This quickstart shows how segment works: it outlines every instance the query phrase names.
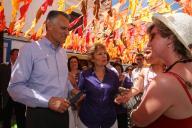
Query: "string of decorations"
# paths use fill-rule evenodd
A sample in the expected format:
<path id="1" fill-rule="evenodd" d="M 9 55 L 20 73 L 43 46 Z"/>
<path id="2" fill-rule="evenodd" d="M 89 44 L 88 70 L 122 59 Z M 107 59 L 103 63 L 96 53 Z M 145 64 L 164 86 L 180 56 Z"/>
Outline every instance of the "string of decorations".
<path id="1" fill-rule="evenodd" d="M 81 0 L 78 4 L 70 6 L 69 9 L 65 7 L 66 0 L 57 0 L 58 10 L 63 11 L 69 14 L 73 11 L 79 7 L 81 7 L 82 16 L 79 17 L 70 23 L 70 27 L 72 27 L 78 23 L 83 18 L 83 24 L 72 30 L 67 38 L 65 43 L 63 47 L 71 50 L 75 52 L 86 53 L 90 46 L 92 46 L 94 43 L 101 42 L 105 44 L 111 58 L 119 57 L 126 63 L 132 62 L 135 55 L 135 53 L 142 52 L 143 47 L 147 43 L 148 39 L 146 32 L 146 28 L 151 21 L 151 16 L 155 13 L 174 13 L 180 11 L 182 11 L 192 16 L 192 0 L 176 0 L 169 4 L 166 0 L 147 0 L 146 6 L 142 6 L 146 0 L 119 0 L 118 3 L 113 6 L 111 0 Z M 5 31 L 9 34 L 15 36 L 23 36 L 31 40 L 38 40 L 43 36 L 45 28 L 44 22 L 36 32 L 34 29 L 39 20 L 46 12 L 48 7 L 52 5 L 55 1 L 51 0 L 44 0 L 43 4 L 39 8 L 34 19 L 33 18 L 32 24 L 27 31 L 23 32 L 25 24 L 26 15 L 32 0 L 12 0 L 12 14 L 10 23 L 7 28 L 5 18 L 4 11 L 3 0 L 0 4 L 0 31 Z M 173 11 L 172 7 L 175 3 L 180 7 Z M 126 3 L 128 7 L 121 9 Z M 17 19 L 17 13 L 21 14 Z"/>

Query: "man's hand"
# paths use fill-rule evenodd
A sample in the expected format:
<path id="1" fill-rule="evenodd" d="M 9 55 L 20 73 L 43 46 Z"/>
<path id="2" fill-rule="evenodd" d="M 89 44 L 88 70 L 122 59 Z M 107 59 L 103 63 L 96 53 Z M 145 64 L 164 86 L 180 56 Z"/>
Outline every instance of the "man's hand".
<path id="1" fill-rule="evenodd" d="M 51 97 L 51 98 L 48 103 L 48 108 L 54 111 L 56 111 L 62 113 L 63 113 L 68 109 L 69 105 L 69 101 L 66 100 L 66 99 L 58 97 Z"/>

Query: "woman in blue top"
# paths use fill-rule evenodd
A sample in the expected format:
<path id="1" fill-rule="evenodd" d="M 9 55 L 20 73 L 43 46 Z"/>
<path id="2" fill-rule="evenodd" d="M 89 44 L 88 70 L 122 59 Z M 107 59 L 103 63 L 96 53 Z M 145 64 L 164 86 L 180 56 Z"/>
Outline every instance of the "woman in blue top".
<path id="1" fill-rule="evenodd" d="M 105 47 L 103 44 L 97 43 L 91 48 L 90 49 L 89 53 L 90 59 L 94 66 L 86 71 L 85 71 L 80 74 L 79 85 L 80 90 L 85 92 L 86 96 L 84 100 L 82 102 L 79 113 L 80 120 L 79 121 L 79 128 L 117 128 L 116 116 L 115 105 L 113 101 L 118 91 L 118 87 L 119 83 L 118 76 L 111 70 L 107 68 L 106 69 L 107 62 L 108 64 L 107 57 L 107 52 Z"/>

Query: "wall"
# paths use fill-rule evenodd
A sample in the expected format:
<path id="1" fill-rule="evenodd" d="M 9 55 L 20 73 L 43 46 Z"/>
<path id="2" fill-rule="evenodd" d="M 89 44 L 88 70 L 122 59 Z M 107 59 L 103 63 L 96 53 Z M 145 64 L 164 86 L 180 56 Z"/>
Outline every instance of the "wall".
<path id="1" fill-rule="evenodd" d="M 29 43 L 29 41 L 24 40 L 20 38 L 13 37 L 7 36 L 4 35 L 3 44 L 3 63 L 5 63 L 9 61 L 10 53 L 11 49 L 15 48 L 19 49 L 25 45 L 27 43 Z"/>

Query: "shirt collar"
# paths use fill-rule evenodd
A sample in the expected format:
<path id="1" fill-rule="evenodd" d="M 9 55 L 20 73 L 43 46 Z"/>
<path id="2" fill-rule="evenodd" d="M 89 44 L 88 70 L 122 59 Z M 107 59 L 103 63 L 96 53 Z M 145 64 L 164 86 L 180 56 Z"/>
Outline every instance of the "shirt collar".
<path id="1" fill-rule="evenodd" d="M 43 37 L 42 40 L 43 43 L 47 46 L 55 50 L 59 50 L 60 48 L 61 47 L 55 48 L 54 46 L 50 41 L 50 40 L 45 37 Z"/>
<path id="2" fill-rule="evenodd" d="M 105 73 L 108 73 L 110 69 L 105 66 Z M 95 69 L 91 68 L 91 73 L 94 74 L 95 74 L 94 70 Z"/>

